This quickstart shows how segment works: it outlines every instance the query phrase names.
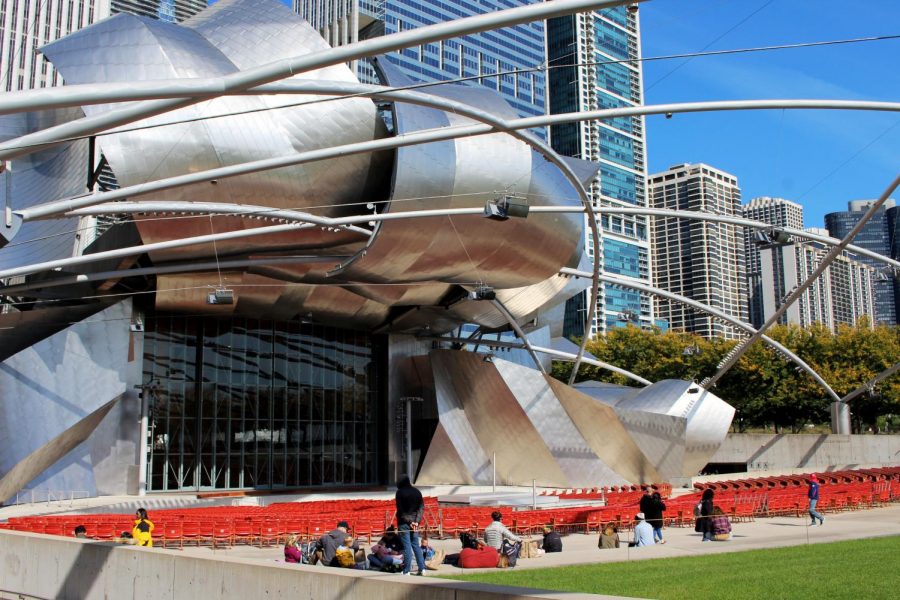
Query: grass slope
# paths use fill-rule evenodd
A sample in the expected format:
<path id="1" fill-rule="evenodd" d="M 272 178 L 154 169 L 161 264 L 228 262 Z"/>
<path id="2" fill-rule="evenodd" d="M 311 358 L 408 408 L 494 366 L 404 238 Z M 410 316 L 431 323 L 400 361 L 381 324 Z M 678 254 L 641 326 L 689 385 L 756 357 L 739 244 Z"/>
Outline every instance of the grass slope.
<path id="1" fill-rule="evenodd" d="M 900 599 L 900 535 L 883 538 L 706 555 L 693 557 L 645 560 L 541 569 L 506 570 L 447 577 L 453 579 L 563 591 L 664 599 L 687 599 L 710 598 L 748 599 L 802 598 L 812 600 L 839 598 L 884 599 Z"/>

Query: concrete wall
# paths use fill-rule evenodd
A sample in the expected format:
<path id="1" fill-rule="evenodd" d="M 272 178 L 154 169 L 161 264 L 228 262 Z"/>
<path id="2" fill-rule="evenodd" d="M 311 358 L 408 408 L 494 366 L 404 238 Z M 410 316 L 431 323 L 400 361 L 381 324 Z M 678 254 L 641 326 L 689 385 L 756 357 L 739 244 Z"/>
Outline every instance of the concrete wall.
<path id="1" fill-rule="evenodd" d="M 215 556 L 209 558 L 186 555 L 178 551 L 142 548 L 20 532 L 0 531 L 0 598 L 123 599 L 131 598 L 189 600 L 200 598 L 290 598 L 296 600 L 334 600 L 352 598 L 371 600 L 399 600 L 427 598 L 431 600 L 511 600 L 521 598 L 553 598 L 571 600 L 607 597 L 587 594 L 554 593 L 462 582 L 277 563 L 268 563 Z"/>
<path id="2" fill-rule="evenodd" d="M 748 471 L 759 471 L 789 469 L 835 470 L 865 465 L 900 465 L 900 435 L 772 434 L 728 434 L 726 440 L 710 460 L 711 463 L 746 463 Z"/>

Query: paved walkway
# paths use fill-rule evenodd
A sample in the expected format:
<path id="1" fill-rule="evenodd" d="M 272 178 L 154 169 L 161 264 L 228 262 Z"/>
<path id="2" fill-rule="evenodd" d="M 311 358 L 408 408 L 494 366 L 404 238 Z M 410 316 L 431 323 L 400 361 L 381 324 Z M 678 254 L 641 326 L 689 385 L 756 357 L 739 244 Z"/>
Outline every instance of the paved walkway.
<path id="1" fill-rule="evenodd" d="M 623 547 L 613 550 L 598 550 L 597 545 L 598 535 L 571 534 L 563 537 L 564 552 L 531 559 L 520 559 L 517 568 L 542 568 L 566 565 L 585 564 L 686 556 L 839 541 L 895 535 L 900 535 L 900 505 L 895 504 L 887 507 L 849 512 L 827 514 L 824 526 L 809 527 L 807 518 L 777 517 L 733 524 L 733 539 L 726 542 L 701 542 L 701 536 L 689 528 L 665 528 L 664 533 L 667 543 L 645 548 L 627 548 L 628 532 L 620 535 Z M 191 548 L 167 551 L 209 556 L 212 552 L 253 561 L 272 561 L 282 559 L 281 547 L 262 548 L 242 546 L 227 549 Z M 459 552 L 459 543 L 455 540 L 433 540 L 433 544 L 449 553 Z M 455 574 L 476 571 L 471 569 L 465 570 L 443 564 L 438 571 L 429 571 L 428 575 Z"/>

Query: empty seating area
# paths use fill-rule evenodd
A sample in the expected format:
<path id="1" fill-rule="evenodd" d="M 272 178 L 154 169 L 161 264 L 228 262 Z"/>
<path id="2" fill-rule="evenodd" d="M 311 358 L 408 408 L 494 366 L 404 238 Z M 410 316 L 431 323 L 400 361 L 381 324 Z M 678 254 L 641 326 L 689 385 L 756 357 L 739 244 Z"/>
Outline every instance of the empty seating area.
<path id="1" fill-rule="evenodd" d="M 394 500 L 338 500 L 274 503 L 264 507 L 245 506 L 190 508 L 151 511 L 150 518 L 155 523 L 154 544 L 166 547 L 205 545 L 216 548 L 242 544 L 263 546 L 283 543 L 288 535 L 296 534 L 305 540 L 315 539 L 334 528 L 339 520 L 349 521 L 353 536 L 370 542 L 378 539 L 394 519 Z M 693 526 L 693 510 L 705 488 L 714 489 L 716 504 L 736 521 L 783 515 L 799 516 L 805 512 L 808 474 L 777 477 L 752 478 L 695 485 L 696 491 L 672 498 L 669 484 L 652 485 L 667 501 L 665 517 L 668 526 Z M 525 535 L 539 533 L 545 524 L 551 524 L 562 533 L 595 533 L 610 521 L 628 529 L 638 506 L 642 491 L 636 485 L 619 487 L 545 491 L 569 502 L 585 501 L 585 505 L 522 510 L 501 506 L 506 526 L 517 533 Z M 900 467 L 817 473 L 821 484 L 818 510 L 823 513 L 874 507 L 900 499 Z M 71 537 L 76 525 L 85 525 L 88 537 L 110 542 L 131 529 L 133 516 L 129 514 L 75 515 L 19 517 L 0 524 L 0 528 Z M 461 531 L 469 531 L 481 537 L 496 507 L 439 506 L 436 498 L 427 496 L 424 529 L 428 536 L 437 538 L 456 537 Z"/>

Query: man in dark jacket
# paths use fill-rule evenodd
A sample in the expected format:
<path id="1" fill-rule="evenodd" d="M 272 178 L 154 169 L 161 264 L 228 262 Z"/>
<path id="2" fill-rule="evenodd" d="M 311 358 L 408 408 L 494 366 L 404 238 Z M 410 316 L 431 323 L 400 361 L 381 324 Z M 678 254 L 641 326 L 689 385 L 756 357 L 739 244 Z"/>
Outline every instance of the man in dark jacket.
<path id="1" fill-rule="evenodd" d="M 562 552 L 562 542 L 559 533 L 552 529 L 552 526 L 548 524 L 544 526 L 543 540 L 542 541 L 541 548 L 547 553 L 551 553 Z"/>
<path id="2" fill-rule="evenodd" d="M 820 527 L 824 522 L 824 517 L 815 509 L 819 499 L 819 484 L 816 474 L 811 474 L 809 482 L 808 494 L 809 506 L 808 511 L 811 518 L 811 525 L 816 525 L 816 519 L 818 519 Z"/>
<path id="3" fill-rule="evenodd" d="M 403 547 L 404 564 L 403 569 L 403 575 L 410 575 L 413 556 L 415 557 L 418 569 L 416 575 L 423 576 L 425 569 L 425 562 L 417 532 L 418 527 L 424 515 L 424 501 L 421 492 L 413 486 L 408 476 L 403 474 L 397 484 L 397 491 L 395 496 L 396 512 L 399 534 Z"/>

